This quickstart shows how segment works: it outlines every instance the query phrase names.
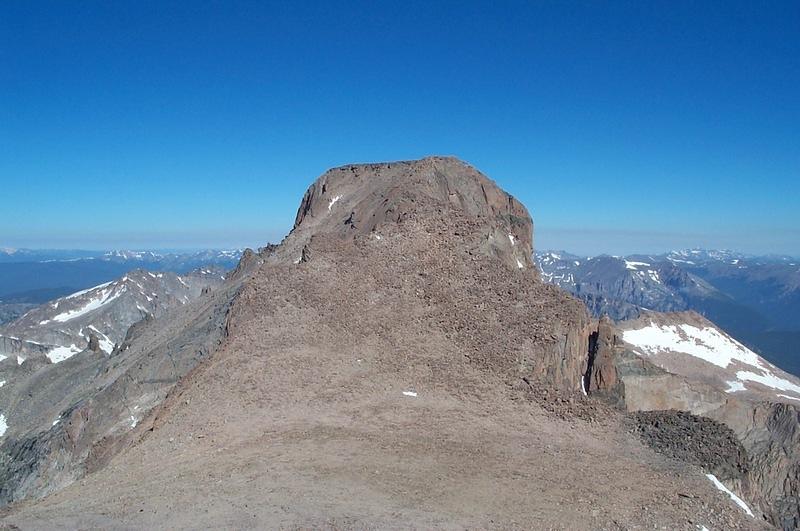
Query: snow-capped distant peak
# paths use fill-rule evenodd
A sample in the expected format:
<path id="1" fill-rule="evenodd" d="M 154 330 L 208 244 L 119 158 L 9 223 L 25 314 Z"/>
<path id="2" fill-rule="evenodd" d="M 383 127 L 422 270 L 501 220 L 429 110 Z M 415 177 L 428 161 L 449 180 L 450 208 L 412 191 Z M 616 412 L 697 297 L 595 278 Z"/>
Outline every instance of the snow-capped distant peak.
<path id="1" fill-rule="evenodd" d="M 161 254 L 151 251 L 116 250 L 112 250 L 104 254 L 104 258 L 114 258 L 126 260 L 157 260 L 163 257 Z"/>

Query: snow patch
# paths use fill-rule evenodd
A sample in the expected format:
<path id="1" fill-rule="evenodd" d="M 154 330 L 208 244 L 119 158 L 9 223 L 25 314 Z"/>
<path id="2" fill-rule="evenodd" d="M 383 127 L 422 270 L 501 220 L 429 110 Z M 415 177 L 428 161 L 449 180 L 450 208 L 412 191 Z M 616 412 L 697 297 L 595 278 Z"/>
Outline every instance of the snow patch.
<path id="1" fill-rule="evenodd" d="M 516 261 L 518 269 L 524 269 L 524 265 L 520 259 L 517 259 Z"/>
<path id="2" fill-rule="evenodd" d="M 64 297 L 64 299 L 69 299 L 74 298 L 94 290 L 104 288 L 112 283 L 114 281 L 110 281 L 93 287 L 76 292 L 71 294 Z"/>
<path id="3" fill-rule="evenodd" d="M 634 330 L 627 330 L 623 332 L 623 340 L 640 348 L 648 355 L 653 355 L 667 351 L 683 353 L 699 358 L 725 369 L 729 364 L 735 360 L 761 369 L 765 369 L 757 355 L 746 347 L 712 327 L 705 327 L 701 328 L 687 324 L 661 326 L 651 322 L 649 326 Z"/>
<path id="4" fill-rule="evenodd" d="M 106 335 L 101 332 L 95 327 L 90 324 L 89 328 L 99 335 L 98 340 L 100 348 L 107 354 L 111 354 L 114 348 L 115 343 L 109 339 Z"/>
<path id="5" fill-rule="evenodd" d="M 650 265 L 649 263 L 633 261 L 624 260 L 626 267 L 626 269 L 633 270 L 637 270 L 638 267 L 649 267 Z"/>
<path id="6" fill-rule="evenodd" d="M 785 391 L 789 391 L 800 394 L 800 385 L 795 384 L 785 379 L 779 377 L 767 370 L 765 370 L 760 374 L 748 371 L 737 371 L 737 377 L 739 380 L 752 381 L 777 390 Z"/>
<path id="7" fill-rule="evenodd" d="M 741 381 L 737 380 L 727 381 L 728 387 L 725 391 L 727 393 L 732 393 L 746 390 L 745 385 Z"/>
<path id="8" fill-rule="evenodd" d="M 7 430 L 8 427 L 6 419 L 4 415 L 0 413 L 0 436 L 3 436 Z"/>
<path id="9" fill-rule="evenodd" d="M 6 380 L 2 380 L 1 382 L 0 380 L 0 388 L 4 386 L 6 382 Z"/>
<path id="10" fill-rule="evenodd" d="M 779 397 L 794 400 L 800 401 L 800 397 L 795 397 L 783 394 L 775 394 Z M 2 384 L 6 382 L 0 382 L 0 387 L 2 387 Z"/>
<path id="11" fill-rule="evenodd" d="M 417 397 L 417 392 L 413 391 L 403 391 L 402 394 L 406 396 L 413 397 Z"/>
<path id="12" fill-rule="evenodd" d="M 508 234 L 508 238 L 512 246 L 516 245 L 516 240 L 514 236 L 510 233 Z"/>
<path id="13" fill-rule="evenodd" d="M 73 344 L 68 347 L 66 346 L 58 346 L 53 348 L 48 351 L 46 355 L 51 362 L 55 364 L 68 359 L 78 353 L 81 352 L 80 348 Z"/>
<path id="14" fill-rule="evenodd" d="M 177 278 L 178 280 L 184 287 L 189 288 L 188 283 L 187 285 L 179 275 Z"/>
<path id="15" fill-rule="evenodd" d="M 732 500 L 747 513 L 749 517 L 754 517 L 754 515 L 746 503 L 730 490 L 712 474 L 706 474 L 706 476 L 717 488 L 719 490 L 729 495 Z"/>
<path id="16" fill-rule="evenodd" d="M 53 317 L 52 321 L 65 322 L 81 316 L 100 308 L 114 300 L 120 296 L 125 292 L 124 288 L 115 291 L 111 290 L 104 290 L 100 292 L 99 296 L 92 298 L 87 304 L 80 308 L 59 314 Z"/>
<path id="17" fill-rule="evenodd" d="M 18 365 L 22 365 L 24 362 L 26 358 L 24 358 L 19 355 L 17 355 L 17 363 Z"/>
<path id="18" fill-rule="evenodd" d="M 337 195 L 330 200 L 328 207 L 329 212 L 330 212 L 334 204 L 337 202 L 341 199 L 341 195 Z"/>

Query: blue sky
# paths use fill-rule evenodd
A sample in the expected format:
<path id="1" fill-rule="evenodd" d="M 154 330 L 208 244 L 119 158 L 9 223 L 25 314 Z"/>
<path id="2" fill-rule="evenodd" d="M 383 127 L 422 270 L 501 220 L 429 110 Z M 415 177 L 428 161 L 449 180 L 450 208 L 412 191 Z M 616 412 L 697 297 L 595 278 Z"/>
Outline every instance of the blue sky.
<path id="1" fill-rule="evenodd" d="M 34 2 L 27 0 L 0 4 L 0 246 L 63 248 L 253 246 L 280 239 L 290 227 L 304 189 L 327 168 L 351 162 L 408 159 L 433 154 L 457 155 L 479 168 L 528 205 L 536 224 L 536 247 L 591 253 L 653 252 L 672 248 L 698 246 L 800 255 L 800 2 L 370 2 L 356 3 L 294 2 Z"/>

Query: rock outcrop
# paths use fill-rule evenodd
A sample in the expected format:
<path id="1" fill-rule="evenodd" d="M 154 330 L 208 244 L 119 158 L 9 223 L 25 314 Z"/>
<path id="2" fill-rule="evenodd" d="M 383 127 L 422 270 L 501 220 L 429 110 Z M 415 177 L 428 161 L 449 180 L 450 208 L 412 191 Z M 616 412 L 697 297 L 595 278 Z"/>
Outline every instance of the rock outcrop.
<path id="1" fill-rule="evenodd" d="M 616 336 L 616 329 L 612 321 L 608 317 L 604 316 L 599 319 L 596 330 L 589 335 L 589 354 L 588 363 L 584 386 L 588 392 L 609 392 L 617 389 L 618 383 L 617 370 L 615 360 Z"/>
<path id="2" fill-rule="evenodd" d="M 784 530 L 800 529 L 800 406 L 786 402 L 737 400 L 729 400 L 719 410 L 712 412 L 711 416 L 730 426 L 747 450 L 749 458 L 748 471 L 742 483 L 745 495 L 763 510 L 773 524 Z"/>

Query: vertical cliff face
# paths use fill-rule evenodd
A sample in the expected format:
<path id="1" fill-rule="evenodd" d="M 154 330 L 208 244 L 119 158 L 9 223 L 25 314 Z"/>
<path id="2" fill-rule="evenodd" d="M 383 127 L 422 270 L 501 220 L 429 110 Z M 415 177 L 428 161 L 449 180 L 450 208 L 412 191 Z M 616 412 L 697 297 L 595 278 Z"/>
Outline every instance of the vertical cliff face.
<path id="1" fill-rule="evenodd" d="M 750 458 L 749 468 L 744 485 L 748 497 L 769 516 L 770 521 L 782 529 L 793 530 L 800 528 L 800 408 L 794 404 L 762 402 L 754 404 L 748 401 L 730 400 L 721 408 L 713 413 L 714 417 L 731 426 L 747 450 Z"/>
<path id="2" fill-rule="evenodd" d="M 380 233 L 381 227 L 448 211 L 459 212 L 464 218 L 480 225 L 483 230 L 480 234 L 454 233 L 452 237 L 476 236 L 470 241 L 463 241 L 475 251 L 499 258 L 512 268 L 527 269 L 538 276 L 538 270 L 532 266 L 533 222 L 526 208 L 517 200 L 476 169 L 452 157 L 431 157 L 422 160 L 376 164 L 350 165 L 329 170 L 308 188 L 298 210 L 293 230 L 294 240 L 304 240 L 303 236 L 318 233 L 336 234 L 342 237 Z"/>

